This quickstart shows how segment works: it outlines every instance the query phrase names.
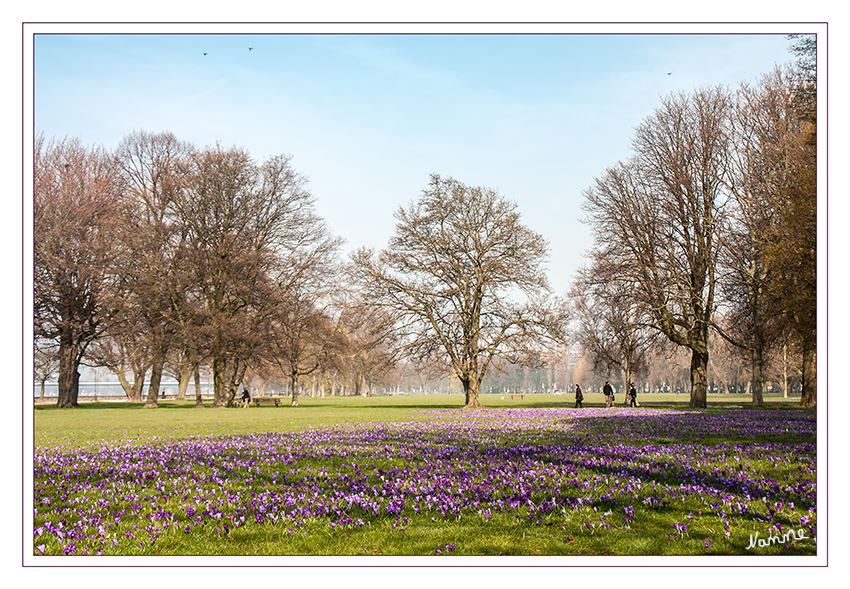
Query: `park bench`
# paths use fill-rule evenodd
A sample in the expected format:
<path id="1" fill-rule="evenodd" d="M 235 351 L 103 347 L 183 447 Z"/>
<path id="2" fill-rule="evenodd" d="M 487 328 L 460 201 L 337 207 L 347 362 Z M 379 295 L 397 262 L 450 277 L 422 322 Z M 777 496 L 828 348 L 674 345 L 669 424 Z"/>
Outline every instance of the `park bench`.
<path id="1" fill-rule="evenodd" d="M 514 399 L 514 397 L 519 397 L 520 399 L 524 399 L 524 395 L 520 394 L 516 395 L 511 394 L 511 399 Z"/>
<path id="2" fill-rule="evenodd" d="M 255 397 L 252 400 L 258 408 L 261 405 L 268 405 L 273 404 L 277 407 L 282 399 L 279 397 Z"/>

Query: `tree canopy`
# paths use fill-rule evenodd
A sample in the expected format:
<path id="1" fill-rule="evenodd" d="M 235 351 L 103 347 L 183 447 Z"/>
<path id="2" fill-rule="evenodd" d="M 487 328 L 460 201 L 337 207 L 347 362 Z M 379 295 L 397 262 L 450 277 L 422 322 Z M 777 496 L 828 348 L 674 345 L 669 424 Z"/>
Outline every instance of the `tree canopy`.
<path id="1" fill-rule="evenodd" d="M 543 268 L 548 252 L 547 242 L 541 236 L 522 224 L 515 205 L 491 189 L 466 185 L 454 179 L 432 175 L 429 185 L 418 200 L 396 212 L 397 226 L 388 248 L 378 253 L 363 248 L 353 256 L 354 274 L 367 299 L 387 312 L 387 329 L 394 332 L 406 355 L 415 358 L 441 357 L 463 386 L 467 408 L 480 407 L 479 388 L 481 381 L 494 361 L 501 358 L 514 362 L 536 362 L 548 342 L 561 339 L 565 316 L 562 302 L 551 295 Z"/>

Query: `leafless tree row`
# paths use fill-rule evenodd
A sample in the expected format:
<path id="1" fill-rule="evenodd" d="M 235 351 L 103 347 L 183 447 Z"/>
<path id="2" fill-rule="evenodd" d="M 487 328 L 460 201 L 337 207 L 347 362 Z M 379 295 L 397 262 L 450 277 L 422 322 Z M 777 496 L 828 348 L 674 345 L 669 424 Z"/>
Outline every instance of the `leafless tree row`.
<path id="1" fill-rule="evenodd" d="M 169 370 L 177 376 L 183 391 L 193 375 L 200 404 L 199 369 L 208 366 L 213 374 L 215 407 L 231 403 L 240 385 L 248 387 L 251 376 L 287 375 L 296 405 L 300 377 L 318 371 L 356 371 L 355 357 L 365 366 L 369 355 L 380 356 L 380 342 L 359 337 L 361 314 L 345 300 L 345 288 L 339 288 L 339 241 L 314 211 L 314 200 L 286 155 L 257 163 L 242 149 L 215 146 L 200 150 L 179 141 L 172 135 L 138 132 L 126 137 L 114 153 L 83 146 L 76 140 L 37 142 L 35 156 L 34 248 L 35 266 L 35 334 L 40 360 L 58 359 L 59 407 L 76 406 L 81 362 L 108 368 L 116 374 L 131 399 L 141 400 L 147 379 L 146 406 L 156 407 L 162 375 Z"/>
<path id="2" fill-rule="evenodd" d="M 621 367 L 628 383 L 635 368 L 639 368 L 659 335 L 690 353 L 690 405 L 704 408 L 708 389 L 709 352 L 712 331 L 750 357 L 753 402 L 761 405 L 766 355 L 782 349 L 787 358 L 788 343 L 802 355 L 802 405 L 815 406 L 816 282 L 816 155 L 814 113 L 815 79 L 789 67 L 776 69 L 754 85 L 743 85 L 734 92 L 721 87 L 704 88 L 663 98 L 660 107 L 637 128 L 632 144 L 632 157 L 606 170 L 585 193 L 585 209 L 596 239 L 588 265 L 579 272 L 571 294 L 577 314 L 576 338 L 596 364 Z"/>
<path id="3" fill-rule="evenodd" d="M 127 135 L 114 153 L 82 147 L 76 140 L 37 142 L 35 203 L 36 341 L 44 359 L 59 358 L 59 407 L 76 406 L 81 362 L 113 370 L 130 398 L 156 408 L 163 374 L 175 374 L 182 397 L 192 377 L 200 406 L 200 370 L 208 366 L 213 377 L 214 407 L 231 404 L 239 387 L 285 375 L 295 406 L 303 377 L 334 388 L 335 374 L 357 392 L 369 390 L 391 371 L 412 367 L 423 374 L 451 374 L 462 382 L 467 407 L 478 407 L 479 385 L 489 370 L 504 363 L 540 364 L 549 343 L 563 341 L 564 303 L 551 295 L 542 266 L 549 250 L 545 240 L 522 224 L 515 205 L 494 191 L 435 176 L 418 201 L 397 211 L 398 227 L 388 249 L 378 254 L 360 249 L 345 269 L 338 258 L 340 242 L 314 210 L 314 200 L 286 155 L 256 163 L 245 150 L 215 146 L 199 150 L 167 133 Z"/>
<path id="4" fill-rule="evenodd" d="M 568 302 L 550 292 L 545 270 L 548 241 L 523 224 L 516 204 L 493 190 L 433 174 L 419 198 L 396 210 L 396 230 L 385 250 L 359 249 L 345 265 L 339 258 L 340 241 L 315 211 L 314 198 L 287 155 L 256 162 L 245 150 L 217 145 L 199 149 L 168 134 L 129 134 L 112 153 L 71 140 L 36 142 L 34 158 L 34 274 L 36 377 L 41 384 L 58 367 L 59 407 L 76 406 L 81 362 L 113 370 L 130 398 L 155 408 L 164 373 L 178 378 L 181 398 L 193 379 L 199 407 L 201 370 L 212 372 L 215 407 L 231 404 L 240 386 L 286 380 L 295 406 L 302 386 L 367 391 L 390 380 L 419 379 L 421 388 L 446 375 L 465 393 L 465 408 L 479 407 L 482 384 L 535 372 L 546 377 L 546 390 L 554 390 L 566 358 L 572 383 L 613 368 L 622 372 L 624 386 L 640 376 L 651 390 L 680 382 L 682 353 L 690 354 L 687 367 L 691 407 L 705 407 L 708 390 L 740 388 L 741 357 L 747 357 L 752 401 L 761 405 L 764 381 L 777 382 L 775 360 L 782 352 L 783 384 L 800 377 L 803 406 L 816 404 L 816 81 L 809 38 L 797 39 L 798 67 L 777 70 L 734 91 L 716 86 L 668 96 L 635 131 L 631 157 L 608 168 L 586 189 L 584 208 L 595 239 L 588 264 L 576 275 Z M 577 365 L 568 351 L 569 336 L 586 361 Z"/>

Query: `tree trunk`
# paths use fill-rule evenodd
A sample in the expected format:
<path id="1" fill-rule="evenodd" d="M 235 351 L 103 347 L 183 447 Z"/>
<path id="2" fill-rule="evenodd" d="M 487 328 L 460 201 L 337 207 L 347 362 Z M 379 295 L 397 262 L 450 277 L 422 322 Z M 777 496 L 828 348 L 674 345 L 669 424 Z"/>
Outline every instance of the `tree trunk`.
<path id="1" fill-rule="evenodd" d="M 217 356 L 213 361 L 213 386 L 214 392 L 213 407 L 225 407 L 227 402 L 225 387 L 225 372 L 227 363 L 225 359 Z"/>
<path id="2" fill-rule="evenodd" d="M 708 351 L 702 352 L 692 349 L 691 372 L 691 385 L 690 408 L 705 408 L 707 400 L 707 377 Z"/>
<path id="3" fill-rule="evenodd" d="M 161 382 L 162 373 L 165 362 L 165 355 L 164 351 L 158 351 L 155 355 L 151 370 L 151 376 L 146 401 L 144 405 L 145 408 L 158 408 L 158 403 L 159 389 Z"/>
<path id="4" fill-rule="evenodd" d="M 196 365 L 194 369 L 194 375 L 195 391 L 196 401 L 195 408 L 204 408 L 202 397 L 201 383 L 200 372 L 200 366 Z"/>
<path id="5" fill-rule="evenodd" d="M 138 373 L 134 372 L 134 380 L 132 388 L 132 395 L 131 400 L 137 402 L 141 401 L 142 391 L 144 387 L 145 376 L 147 371 L 146 368 Z"/>
<path id="6" fill-rule="evenodd" d="M 763 393 L 763 365 L 762 348 L 757 341 L 752 354 L 752 400 L 755 405 L 760 406 L 764 406 Z"/>
<path id="7" fill-rule="evenodd" d="M 788 387 L 789 383 L 787 373 L 787 342 L 783 346 L 783 397 L 787 399 L 788 397 Z"/>
<path id="8" fill-rule="evenodd" d="M 291 406 L 294 407 L 298 406 L 298 370 L 293 370 L 290 375 L 290 380 L 292 395 Z"/>
<path id="9" fill-rule="evenodd" d="M 464 388 L 466 402 L 463 409 L 474 409 L 483 408 L 483 406 L 479 400 L 479 388 L 480 384 L 477 378 L 473 377 L 466 380 L 461 380 Z"/>
<path id="10" fill-rule="evenodd" d="M 238 388 L 243 381 L 245 375 L 247 370 L 247 363 L 236 360 L 234 361 L 233 370 L 228 385 L 226 399 L 226 406 L 232 406 L 235 399 Z"/>
<path id="11" fill-rule="evenodd" d="M 811 341 L 803 341 L 803 357 L 802 366 L 801 389 L 802 387 L 800 406 L 808 408 L 812 408 L 816 407 L 816 349 L 815 344 Z"/>
<path id="12" fill-rule="evenodd" d="M 78 356 L 78 345 L 76 345 L 68 339 L 63 338 L 60 342 L 59 359 L 58 391 L 57 408 L 72 408 L 78 406 L 79 361 Z"/>
<path id="13" fill-rule="evenodd" d="M 133 385 L 127 380 L 126 376 L 122 370 L 118 369 L 111 369 L 116 375 L 123 390 L 128 400 L 133 400 Z"/>
<path id="14" fill-rule="evenodd" d="M 763 369 L 764 328 L 757 303 L 753 314 L 754 328 L 755 326 L 752 357 L 752 398 L 755 405 L 760 406 L 764 406 L 763 393 L 763 384 L 764 380 Z"/>
<path id="15" fill-rule="evenodd" d="M 192 367 L 187 363 L 181 366 L 178 375 L 179 379 L 178 384 L 177 400 L 181 401 L 185 400 L 185 396 L 192 373 Z"/>

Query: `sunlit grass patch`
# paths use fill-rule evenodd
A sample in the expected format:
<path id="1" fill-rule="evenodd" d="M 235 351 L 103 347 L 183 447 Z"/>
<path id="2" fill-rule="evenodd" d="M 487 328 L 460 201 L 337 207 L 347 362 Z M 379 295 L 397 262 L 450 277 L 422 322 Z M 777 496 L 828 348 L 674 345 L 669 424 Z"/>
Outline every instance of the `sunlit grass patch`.
<path id="1" fill-rule="evenodd" d="M 795 529 L 794 541 L 759 548 L 763 554 L 815 554 L 817 545 L 815 424 L 813 413 L 796 411 L 759 412 L 730 410 L 718 413 L 649 409 L 634 411 L 622 409 L 512 408 L 467 412 L 438 409 L 415 410 L 403 421 L 354 423 L 225 436 L 189 436 L 128 443 L 104 442 L 77 447 L 36 447 L 34 463 L 34 554 L 323 554 L 481 555 L 490 554 L 746 554 L 751 535 L 771 536 Z M 782 442 L 764 441 L 763 434 L 786 431 Z M 725 438 L 722 443 L 707 444 L 694 437 L 700 435 Z"/>

